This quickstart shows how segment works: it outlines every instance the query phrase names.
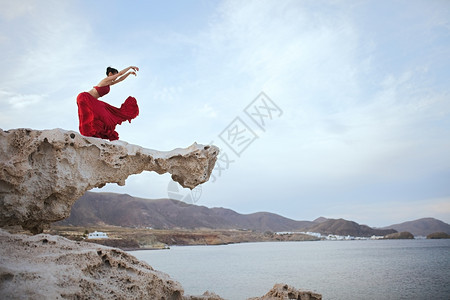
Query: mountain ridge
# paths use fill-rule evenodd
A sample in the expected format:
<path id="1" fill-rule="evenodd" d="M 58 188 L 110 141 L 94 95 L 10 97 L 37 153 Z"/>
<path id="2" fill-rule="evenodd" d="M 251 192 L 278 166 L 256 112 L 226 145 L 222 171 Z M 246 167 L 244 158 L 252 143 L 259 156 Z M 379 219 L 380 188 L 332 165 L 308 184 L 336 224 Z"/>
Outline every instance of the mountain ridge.
<path id="1" fill-rule="evenodd" d="M 199 206 L 172 199 L 156 199 L 152 200 L 134 197 L 124 194 L 87 192 L 73 205 L 70 217 L 57 224 L 79 226 L 103 224 L 128 227 L 151 227 L 157 229 L 171 229 L 176 228 L 197 229 L 201 228 L 210 229 L 245 229 L 261 231 L 284 231 L 309 227 L 314 222 L 306 221 L 297 221 L 275 214 L 267 212 L 260 212 L 244 215 L 227 208 L 208 208 L 204 206 Z"/>
<path id="2" fill-rule="evenodd" d="M 322 234 L 330 234 L 360 236 L 385 235 L 399 231 L 408 231 L 416 235 L 423 235 L 414 230 L 414 225 L 419 226 L 415 223 L 423 219 L 378 228 L 374 228 L 343 219 L 329 219 L 321 216 L 312 221 L 302 221 L 294 220 L 269 212 L 258 212 L 247 214 L 241 214 L 229 208 L 217 207 L 209 208 L 171 199 L 148 199 L 133 197 L 127 194 L 87 192 L 76 201 L 68 218 L 57 223 L 61 225 L 86 226 L 99 225 L 108 225 L 128 227 L 150 227 L 156 229 L 228 229 L 253 230 L 261 232 L 306 231 L 318 232 Z M 428 226 L 429 232 L 423 231 L 427 234 L 442 231 L 450 225 L 434 218 L 426 218 L 430 224 L 438 224 L 439 226 Z M 396 226 L 406 223 L 407 226 Z"/>
<path id="3" fill-rule="evenodd" d="M 329 219 L 313 226 L 308 228 L 309 231 L 322 233 L 320 234 L 325 235 L 331 234 L 344 236 L 347 235 L 358 237 L 369 237 L 374 235 L 377 236 L 384 236 L 390 234 L 398 232 L 393 229 L 375 229 L 370 227 L 366 225 L 361 225 L 353 221 L 346 220 L 342 219 Z"/>
<path id="4" fill-rule="evenodd" d="M 429 234 L 439 232 L 444 232 L 450 235 L 450 225 L 440 220 L 430 217 L 422 218 L 411 221 L 407 221 L 402 223 L 390 225 L 388 227 L 396 230 L 400 232 L 403 231 L 407 231 L 411 233 L 415 236 L 426 236 Z"/>

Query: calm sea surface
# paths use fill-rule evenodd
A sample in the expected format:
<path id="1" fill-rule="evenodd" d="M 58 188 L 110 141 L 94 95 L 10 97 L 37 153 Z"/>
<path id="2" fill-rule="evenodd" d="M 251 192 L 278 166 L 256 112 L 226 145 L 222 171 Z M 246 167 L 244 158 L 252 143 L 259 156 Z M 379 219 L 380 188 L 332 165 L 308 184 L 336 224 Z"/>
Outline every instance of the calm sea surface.
<path id="1" fill-rule="evenodd" d="M 173 247 L 169 250 L 134 251 L 129 253 L 145 261 L 154 268 L 167 273 L 174 279 L 180 282 L 185 290 L 185 294 L 199 295 L 208 289 L 227 299 L 244 299 L 263 295 L 270 290 L 275 283 L 287 283 L 297 288 L 315 291 L 322 294 L 324 299 L 450 299 L 450 240 L 369 240 L 361 241 L 275 242 L 235 244 L 219 246 L 183 246 Z"/>

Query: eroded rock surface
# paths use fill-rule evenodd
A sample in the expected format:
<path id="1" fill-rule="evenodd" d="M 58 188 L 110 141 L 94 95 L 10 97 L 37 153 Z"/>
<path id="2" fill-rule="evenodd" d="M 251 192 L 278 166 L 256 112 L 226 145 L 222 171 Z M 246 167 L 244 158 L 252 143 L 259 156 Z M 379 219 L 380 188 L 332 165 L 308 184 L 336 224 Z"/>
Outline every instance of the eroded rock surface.
<path id="1" fill-rule="evenodd" d="M 0 228 L 0 298 L 5 299 L 131 299 L 200 300 L 224 300 L 213 292 L 206 292 L 200 296 L 184 295 L 184 290 L 178 282 L 173 280 L 165 273 L 155 270 L 150 266 L 124 251 L 92 243 L 72 241 L 63 237 L 46 234 L 33 235 L 11 234 Z M 299 290 L 284 284 L 276 284 L 267 294 L 261 297 L 252 298 L 248 300 L 306 299 L 315 300 L 323 299 L 321 295 L 310 291 Z"/>
<path id="2" fill-rule="evenodd" d="M 6 131 L 0 130 L 0 226 L 20 225 L 34 233 L 40 233 L 47 224 L 64 219 L 69 216 L 72 204 L 88 190 L 110 183 L 124 184 L 128 176 L 146 171 L 154 171 L 160 174 L 171 173 L 173 179 L 185 187 L 192 188 L 207 181 L 213 169 L 219 151 L 217 147 L 194 144 L 187 148 L 163 152 L 144 148 L 121 141 L 110 142 L 102 139 L 85 137 L 76 132 L 59 129 L 45 130 L 17 129 Z"/>
<path id="3" fill-rule="evenodd" d="M 166 274 L 155 270 L 147 264 L 138 260 L 133 256 L 121 250 L 86 242 L 75 242 L 62 237 L 45 234 L 30 236 L 18 234 L 10 234 L 0 229 L 0 294 L 2 299 L 167 299 L 174 300 L 203 299 L 216 300 L 223 299 L 212 293 L 206 293 L 202 296 L 184 296 L 184 291 L 180 284 L 172 279 Z"/>
<path id="4" fill-rule="evenodd" d="M 247 300 L 283 300 L 287 299 L 308 300 L 321 300 L 323 295 L 316 293 L 310 291 L 300 290 L 286 284 L 275 284 L 273 288 L 265 295 L 261 297 L 254 298 L 250 298 Z"/>

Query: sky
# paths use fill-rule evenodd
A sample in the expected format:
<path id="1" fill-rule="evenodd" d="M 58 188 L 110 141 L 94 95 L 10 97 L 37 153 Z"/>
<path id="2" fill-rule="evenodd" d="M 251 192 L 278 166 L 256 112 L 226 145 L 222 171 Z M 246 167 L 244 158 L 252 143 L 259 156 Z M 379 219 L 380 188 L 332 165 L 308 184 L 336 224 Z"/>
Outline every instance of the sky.
<path id="1" fill-rule="evenodd" d="M 133 121 L 116 127 L 121 140 L 147 148 L 164 151 L 197 143 L 218 145 L 221 153 L 210 180 L 192 192 L 173 184 L 168 174 L 161 175 L 151 172 L 130 176 L 122 188 L 113 183 L 93 191 L 125 193 L 133 196 L 152 199 L 169 197 L 209 207 L 226 207 L 241 213 L 268 211 L 298 220 L 313 220 L 318 217 L 343 218 L 378 228 L 430 216 L 450 223 L 450 4 L 447 0 L 377 1 L 315 1 L 311 0 L 209 1 L 204 0 L 182 1 L 66 1 L 0 0 L 0 66 L 0 129 L 18 128 L 78 130 L 76 95 L 88 90 L 104 78 L 107 65 L 120 70 L 131 65 L 140 67 L 139 75 L 114 86 L 102 100 L 118 107 L 130 95 L 137 98 L 141 114 Z"/>

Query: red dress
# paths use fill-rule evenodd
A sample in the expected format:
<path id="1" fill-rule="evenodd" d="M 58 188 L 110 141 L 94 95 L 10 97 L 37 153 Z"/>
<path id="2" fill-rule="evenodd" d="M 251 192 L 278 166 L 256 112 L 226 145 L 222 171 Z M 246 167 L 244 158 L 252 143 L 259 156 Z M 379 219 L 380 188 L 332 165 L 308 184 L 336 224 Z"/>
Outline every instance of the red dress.
<path id="1" fill-rule="evenodd" d="M 130 96 L 125 101 L 120 108 L 118 108 L 97 99 L 87 92 L 84 92 L 79 94 L 77 98 L 79 121 L 79 130 L 82 135 L 107 139 L 111 140 L 111 141 L 119 139 L 119 135 L 115 130 L 116 125 L 120 124 L 127 119 L 130 123 L 139 113 L 139 109 L 135 98 Z M 98 87 L 93 87 L 96 89 L 101 97 L 107 94 L 110 90 L 109 86 Z"/>

